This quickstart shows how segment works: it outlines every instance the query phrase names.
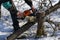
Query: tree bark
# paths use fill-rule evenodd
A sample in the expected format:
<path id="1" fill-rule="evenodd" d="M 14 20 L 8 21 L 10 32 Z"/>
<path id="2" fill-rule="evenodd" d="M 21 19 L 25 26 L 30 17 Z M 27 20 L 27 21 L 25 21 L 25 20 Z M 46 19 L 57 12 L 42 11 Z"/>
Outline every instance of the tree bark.
<path id="1" fill-rule="evenodd" d="M 18 30 L 12 34 L 8 37 L 7 36 L 7 40 L 14 40 L 20 35 L 27 30 L 33 25 L 36 23 L 34 22 L 29 22 L 27 23 L 21 27 L 22 28 Z"/>
<path id="2" fill-rule="evenodd" d="M 36 37 L 42 37 L 40 36 L 44 35 L 44 26 L 43 25 L 45 13 L 44 12 L 41 12 L 37 13 L 37 20 L 38 24 L 37 27 L 37 32 Z"/>

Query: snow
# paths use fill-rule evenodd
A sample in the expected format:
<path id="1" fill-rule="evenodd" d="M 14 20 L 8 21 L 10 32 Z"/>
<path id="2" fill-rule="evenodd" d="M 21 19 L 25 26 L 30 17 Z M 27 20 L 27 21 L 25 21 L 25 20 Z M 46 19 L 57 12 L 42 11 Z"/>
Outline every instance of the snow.
<path id="1" fill-rule="evenodd" d="M 0 35 L 8 35 L 13 32 L 0 32 Z"/>
<path id="2" fill-rule="evenodd" d="M 52 1 L 53 6 L 59 2 L 59 0 L 53 0 L 53 1 L 51 0 Z M 54 2 L 53 2 L 54 1 Z"/>

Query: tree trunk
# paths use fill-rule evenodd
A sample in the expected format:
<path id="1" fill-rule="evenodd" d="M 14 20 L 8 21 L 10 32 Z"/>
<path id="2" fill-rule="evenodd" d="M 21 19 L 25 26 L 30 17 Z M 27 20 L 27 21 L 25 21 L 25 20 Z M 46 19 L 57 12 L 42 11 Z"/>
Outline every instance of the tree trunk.
<path id="1" fill-rule="evenodd" d="M 21 29 L 19 29 L 15 32 L 9 36 L 8 35 L 7 40 L 14 40 L 20 35 L 27 30 L 37 22 L 27 22 L 26 24 L 21 27 Z"/>
<path id="2" fill-rule="evenodd" d="M 45 11 L 45 14 L 41 12 L 37 13 L 37 20 L 38 24 L 37 28 L 37 32 L 36 36 L 38 37 L 42 37 L 40 36 L 45 35 L 44 30 L 43 21 L 44 23 L 44 16 L 48 15 L 52 12 L 58 9 L 59 7 L 60 9 L 60 0 L 57 4 L 51 7 Z"/>
<path id="3" fill-rule="evenodd" d="M 44 12 L 40 12 L 38 13 L 37 14 L 37 21 L 38 23 L 37 28 L 37 32 L 36 37 L 42 37 L 40 36 L 44 35 L 44 25 L 43 27 L 44 17 L 45 13 Z"/>

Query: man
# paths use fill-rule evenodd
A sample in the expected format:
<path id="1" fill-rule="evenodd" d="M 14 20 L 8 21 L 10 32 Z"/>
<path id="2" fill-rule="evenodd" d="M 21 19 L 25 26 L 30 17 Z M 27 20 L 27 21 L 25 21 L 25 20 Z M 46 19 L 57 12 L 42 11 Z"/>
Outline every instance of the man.
<path id="1" fill-rule="evenodd" d="M 13 23 L 14 31 L 18 30 L 19 28 L 20 30 L 19 23 L 17 20 L 17 14 L 19 13 L 16 8 L 13 4 L 12 0 L 0 0 L 0 8 L 2 3 L 4 7 L 10 12 Z M 32 8 L 33 8 L 32 3 L 32 1 L 30 0 L 23 0 Z M 24 16 L 23 14 L 22 16 Z"/>

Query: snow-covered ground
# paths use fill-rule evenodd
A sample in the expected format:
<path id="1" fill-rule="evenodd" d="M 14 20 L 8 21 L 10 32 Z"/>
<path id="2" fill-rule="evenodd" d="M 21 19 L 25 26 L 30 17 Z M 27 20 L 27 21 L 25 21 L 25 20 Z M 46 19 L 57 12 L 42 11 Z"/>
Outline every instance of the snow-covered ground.
<path id="1" fill-rule="evenodd" d="M 6 40 L 7 37 L 11 34 L 12 34 L 14 30 L 13 31 L 12 20 L 11 20 L 11 17 L 8 11 L 2 6 L 2 9 L 1 10 L 3 11 L 1 13 L 2 14 L 1 20 L 0 20 L 0 40 Z M 52 37 L 49 37 L 50 34 L 52 34 L 53 29 L 51 27 L 48 23 L 45 23 L 46 25 L 50 27 L 45 29 L 47 31 L 48 34 L 47 34 L 48 37 L 39 38 L 39 39 L 33 39 L 33 37 L 32 36 L 34 36 L 36 32 L 37 29 L 37 23 L 34 25 L 28 31 L 24 32 L 22 35 L 26 35 L 27 37 L 32 37 L 31 39 L 21 39 L 21 40 L 60 40 L 60 30 L 59 30 L 55 32 L 55 36 Z M 52 20 L 53 22 L 60 22 L 60 9 L 57 10 L 57 11 L 53 12 L 50 14 L 50 17 L 51 19 L 50 20 Z M 25 10 L 29 9 L 30 7 L 28 6 L 29 8 L 26 8 L 27 6 L 26 5 L 28 4 L 25 4 L 22 6 L 21 7 L 16 6 L 18 10 L 22 11 L 23 12 Z M 18 22 L 21 22 L 19 24 L 21 26 L 26 23 L 26 20 L 23 21 L 22 20 Z M 55 2 L 53 5 L 56 4 L 59 0 L 55 0 L 54 2 Z M 17 3 L 14 4 L 17 5 Z M 36 6 L 36 8 L 39 6 Z M 34 6 L 37 5 L 35 4 Z M 24 2 L 21 2 L 24 3 Z M 55 13 L 53 14 L 53 13 Z M 17 0 L 18 1 L 18 0 Z M 38 1 L 38 0 L 37 1 Z M 55 1 L 56 1 L 56 2 Z M 26 7 L 25 6 L 26 6 Z M 48 25 L 47 24 L 48 24 Z"/>

